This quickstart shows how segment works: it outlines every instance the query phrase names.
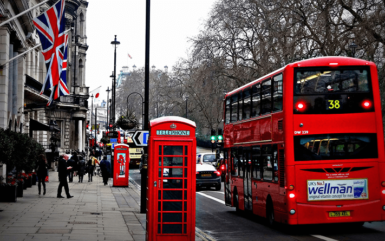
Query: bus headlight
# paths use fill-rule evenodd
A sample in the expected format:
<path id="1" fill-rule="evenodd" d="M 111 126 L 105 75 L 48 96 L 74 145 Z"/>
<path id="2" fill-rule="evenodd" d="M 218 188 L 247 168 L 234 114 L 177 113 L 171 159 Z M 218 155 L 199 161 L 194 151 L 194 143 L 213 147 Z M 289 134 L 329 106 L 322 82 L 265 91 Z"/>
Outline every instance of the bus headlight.
<path id="1" fill-rule="evenodd" d="M 291 211 L 290 209 L 290 214 L 293 215 L 295 214 L 295 210 L 293 208 Z M 384 207 L 385 207 L 385 206 L 384 205 Z"/>

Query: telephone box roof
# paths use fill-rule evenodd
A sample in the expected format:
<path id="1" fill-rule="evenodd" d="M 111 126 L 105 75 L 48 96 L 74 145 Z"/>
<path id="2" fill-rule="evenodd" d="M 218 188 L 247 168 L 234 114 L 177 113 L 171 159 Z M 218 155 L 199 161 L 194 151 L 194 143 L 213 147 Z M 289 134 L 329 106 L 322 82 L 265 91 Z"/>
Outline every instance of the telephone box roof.
<path id="1" fill-rule="evenodd" d="M 180 117 L 176 116 L 165 116 L 167 117 L 162 117 L 154 119 L 155 120 L 150 121 L 150 127 L 153 127 L 160 124 L 168 122 L 176 122 L 183 123 L 187 125 L 189 125 L 195 128 L 196 126 L 195 122 L 192 121 L 185 118 Z"/>

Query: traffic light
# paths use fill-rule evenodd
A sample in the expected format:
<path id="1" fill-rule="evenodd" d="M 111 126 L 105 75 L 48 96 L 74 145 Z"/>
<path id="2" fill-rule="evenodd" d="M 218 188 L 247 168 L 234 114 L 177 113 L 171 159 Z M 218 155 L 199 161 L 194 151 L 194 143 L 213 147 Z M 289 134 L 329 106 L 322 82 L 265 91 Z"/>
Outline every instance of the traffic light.
<path id="1" fill-rule="evenodd" d="M 86 129 L 90 128 L 89 127 L 89 121 L 87 119 L 86 124 Z"/>
<path id="2" fill-rule="evenodd" d="M 109 124 L 109 128 L 112 128 L 114 126 L 111 124 Z"/>
<path id="3" fill-rule="evenodd" d="M 216 132 L 213 128 L 211 131 L 211 143 L 215 143 L 216 139 Z"/>
<path id="4" fill-rule="evenodd" d="M 222 143 L 223 141 L 223 130 L 222 129 L 218 129 L 218 143 Z"/>

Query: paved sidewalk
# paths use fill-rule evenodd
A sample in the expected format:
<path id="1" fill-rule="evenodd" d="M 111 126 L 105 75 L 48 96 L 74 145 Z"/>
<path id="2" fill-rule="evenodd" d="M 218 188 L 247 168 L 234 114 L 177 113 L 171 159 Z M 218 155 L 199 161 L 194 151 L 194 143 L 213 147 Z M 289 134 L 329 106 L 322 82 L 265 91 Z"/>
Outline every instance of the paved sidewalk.
<path id="1" fill-rule="evenodd" d="M 47 194 L 38 196 L 38 186 L 33 186 L 24 191 L 24 198 L 18 198 L 17 203 L 0 203 L 0 209 L 3 210 L 0 214 L 0 241 L 37 240 L 48 240 L 52 241 L 61 240 L 90 240 L 94 241 L 105 240 L 134 240 L 136 241 L 145 240 L 145 222 L 146 218 L 145 214 L 141 214 L 139 206 L 140 200 L 140 192 L 132 185 L 127 188 L 113 188 L 109 186 L 104 186 L 100 177 L 93 177 L 93 182 L 87 182 L 88 178 L 85 175 L 83 183 L 78 183 L 78 178 L 74 177 L 74 183 L 69 183 L 70 194 L 75 197 L 71 199 L 56 199 L 58 183 L 58 177 L 57 172 L 50 172 L 50 181 L 47 185 Z M 63 189 L 62 196 L 65 196 L 64 187 Z"/>

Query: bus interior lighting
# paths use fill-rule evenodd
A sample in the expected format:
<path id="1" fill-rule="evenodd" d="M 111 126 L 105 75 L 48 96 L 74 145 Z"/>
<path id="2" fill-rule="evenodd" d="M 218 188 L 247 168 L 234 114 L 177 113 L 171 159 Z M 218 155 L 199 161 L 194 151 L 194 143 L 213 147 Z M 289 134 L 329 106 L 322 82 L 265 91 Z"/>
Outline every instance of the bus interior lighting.
<path id="1" fill-rule="evenodd" d="M 290 198 L 294 198 L 295 196 L 295 194 L 294 193 L 290 193 L 289 196 Z"/>
<path id="2" fill-rule="evenodd" d="M 367 100 L 365 100 L 362 104 L 363 107 L 367 109 L 371 108 L 371 105 L 372 107 L 371 101 Z"/>
<path id="3" fill-rule="evenodd" d="M 290 214 L 293 215 L 295 214 L 295 210 L 293 208 L 291 211 L 290 209 Z M 384 205 L 384 209 L 385 211 L 385 207 Z"/>

